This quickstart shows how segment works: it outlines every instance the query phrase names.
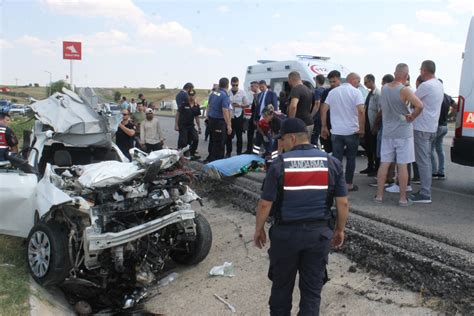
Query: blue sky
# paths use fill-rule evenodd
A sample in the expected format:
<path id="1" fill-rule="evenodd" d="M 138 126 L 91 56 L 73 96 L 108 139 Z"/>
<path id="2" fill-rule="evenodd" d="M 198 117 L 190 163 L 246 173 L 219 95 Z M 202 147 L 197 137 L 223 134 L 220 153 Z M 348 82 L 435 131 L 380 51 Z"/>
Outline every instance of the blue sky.
<path id="1" fill-rule="evenodd" d="M 280 60 L 293 59 L 296 54 L 330 56 L 332 60 L 362 75 L 373 72 L 378 82 L 384 73 L 392 73 L 397 62 L 407 62 L 413 77 L 417 76 L 420 63 L 425 59 L 435 60 L 438 70 L 437 75 L 444 80 L 446 91 L 454 96 L 458 94 L 461 60 L 468 27 L 474 8 L 472 0 L 413 1 L 218 1 L 44 0 L 0 0 L 0 84 L 25 84 L 38 82 L 42 85 L 49 83 L 49 75 L 45 70 L 52 72 L 54 80 L 64 79 L 69 72 L 69 61 L 62 60 L 62 40 L 83 41 L 83 60 L 74 62 L 74 83 L 79 86 L 130 87 L 156 87 L 163 83 L 168 87 L 180 87 L 189 80 L 199 88 L 208 88 L 222 76 L 239 76 L 243 83 L 246 67 L 259 59 L 271 59 Z"/>

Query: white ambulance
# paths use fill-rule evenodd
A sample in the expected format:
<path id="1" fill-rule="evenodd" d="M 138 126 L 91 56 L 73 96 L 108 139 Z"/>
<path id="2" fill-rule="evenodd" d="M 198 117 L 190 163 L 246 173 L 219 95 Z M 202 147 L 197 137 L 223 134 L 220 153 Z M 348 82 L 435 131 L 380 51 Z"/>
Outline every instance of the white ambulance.
<path id="1" fill-rule="evenodd" d="M 297 71 L 300 73 L 303 83 L 311 89 L 315 89 L 315 77 L 320 74 L 326 76 L 330 71 L 335 70 L 340 71 L 342 82 L 345 82 L 346 76 L 351 72 L 347 68 L 339 64 L 331 62 L 329 57 L 314 56 L 308 55 L 297 55 L 295 60 L 276 61 L 272 60 L 258 60 L 257 64 L 248 66 L 247 68 L 244 86 L 245 91 L 250 95 L 250 83 L 253 81 L 265 80 L 270 89 L 279 95 L 281 91 L 286 91 L 288 96 L 291 89 L 288 83 L 288 74 L 293 71 Z M 360 90 L 365 98 L 369 92 L 360 84 Z M 249 116 L 248 109 L 245 114 Z M 328 85 L 327 79 L 325 84 Z"/>
<path id="2" fill-rule="evenodd" d="M 474 166 L 474 17 L 472 17 L 470 23 L 463 59 L 458 105 L 458 111 L 456 121 L 456 127 L 451 150 L 451 158 L 452 162 L 468 166 Z"/>

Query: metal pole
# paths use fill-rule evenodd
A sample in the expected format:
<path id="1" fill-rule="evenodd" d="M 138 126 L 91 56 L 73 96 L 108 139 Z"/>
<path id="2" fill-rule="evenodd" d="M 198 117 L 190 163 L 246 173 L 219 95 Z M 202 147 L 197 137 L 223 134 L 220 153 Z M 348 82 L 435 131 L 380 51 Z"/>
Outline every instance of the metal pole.
<path id="1" fill-rule="evenodd" d="M 71 90 L 74 91 L 73 80 L 73 60 L 70 60 L 70 82 Z"/>
<path id="2" fill-rule="evenodd" d="M 46 71 L 49 75 L 49 83 L 48 96 L 51 96 L 52 86 L 52 73 L 49 71 L 45 70 L 45 73 Z"/>

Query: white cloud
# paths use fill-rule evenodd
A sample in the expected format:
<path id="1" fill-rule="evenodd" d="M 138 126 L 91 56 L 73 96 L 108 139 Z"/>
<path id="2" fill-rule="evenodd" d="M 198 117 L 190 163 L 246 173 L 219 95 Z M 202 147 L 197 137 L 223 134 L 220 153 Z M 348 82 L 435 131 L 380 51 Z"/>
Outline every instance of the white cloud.
<path id="1" fill-rule="evenodd" d="M 223 55 L 221 51 L 217 49 L 205 47 L 203 46 L 199 46 L 195 51 L 197 54 L 205 56 L 214 57 L 218 57 Z"/>
<path id="2" fill-rule="evenodd" d="M 448 10 L 449 9 L 458 12 L 468 12 L 474 13 L 474 5 L 472 1 L 473 0 L 449 0 Z"/>
<path id="3" fill-rule="evenodd" d="M 137 34 L 141 37 L 141 40 L 152 40 L 163 41 L 169 44 L 176 43 L 180 45 L 192 43 L 192 35 L 191 31 L 175 21 L 157 23 L 156 20 L 162 20 L 155 12 L 149 17 L 137 6 L 130 0 L 103 0 L 99 1 L 95 0 L 42 0 L 43 4 L 52 11 L 59 14 L 83 17 L 95 17 L 128 22 L 132 24 L 136 29 Z"/>
<path id="4" fill-rule="evenodd" d="M 95 47 L 100 46 L 114 46 L 129 42 L 130 40 L 128 34 L 114 29 L 107 32 L 100 32 L 84 37 L 83 40 L 86 45 Z"/>
<path id="5" fill-rule="evenodd" d="M 431 24 L 448 26 L 449 25 L 453 25 L 457 24 L 457 22 L 448 12 L 442 11 L 424 10 L 420 10 L 416 12 L 416 16 L 418 20 L 418 21 Z"/>
<path id="6" fill-rule="evenodd" d="M 429 53 L 430 56 L 448 56 L 462 52 L 462 45 L 445 41 L 431 33 L 416 31 L 403 24 L 396 24 L 388 27 L 385 31 L 381 31 L 369 33 L 360 33 L 345 30 L 342 26 L 338 25 L 334 26 L 331 31 L 324 36 L 310 40 L 302 41 L 277 42 L 270 46 L 261 48 L 255 51 L 259 58 L 269 58 L 269 52 L 272 58 L 286 58 L 300 54 L 313 54 L 325 56 L 345 56 L 349 55 L 354 57 L 368 59 L 383 56 L 395 58 L 417 57 Z"/>
<path id="7" fill-rule="evenodd" d="M 370 41 L 362 45 L 372 45 L 369 47 L 376 47 L 377 50 L 381 50 L 387 53 L 394 54 L 399 54 L 403 56 L 412 55 L 420 56 L 420 52 L 428 53 L 431 55 L 446 56 L 462 50 L 462 45 L 452 43 L 444 41 L 432 33 L 416 31 L 403 24 L 396 24 L 389 27 L 386 32 L 381 33 L 379 32 L 369 34 Z"/>
<path id="8" fill-rule="evenodd" d="M 0 38 L 0 49 L 4 49 L 13 48 L 13 45 L 8 41 L 4 39 Z"/>
<path id="9" fill-rule="evenodd" d="M 138 28 L 138 34 L 143 38 L 148 40 L 152 40 L 172 42 L 183 45 L 188 45 L 192 43 L 192 32 L 177 22 L 172 21 L 160 24 L 146 23 L 141 24 Z"/>
<path id="10" fill-rule="evenodd" d="M 226 13 L 230 12 L 230 8 L 229 7 L 225 5 L 222 5 L 218 7 L 217 10 L 222 13 Z"/>
<path id="11" fill-rule="evenodd" d="M 16 42 L 20 44 L 26 45 L 32 47 L 39 47 L 44 46 L 48 43 L 36 37 L 28 35 L 23 35 L 23 36 L 17 39 Z"/>
<path id="12" fill-rule="evenodd" d="M 37 55 L 50 57 L 59 55 L 61 48 L 55 47 L 57 46 L 56 42 L 52 41 L 43 40 L 34 36 L 28 35 L 24 35 L 14 41 L 17 42 L 15 43 L 29 47 L 31 50 L 32 54 Z"/>
<path id="13" fill-rule="evenodd" d="M 98 17 L 111 18 L 125 20 L 137 21 L 144 18 L 145 16 L 144 12 L 139 8 L 130 0 L 103 0 L 99 1 L 93 0 L 42 0 L 42 3 L 51 10 L 59 14 L 86 17 Z"/>

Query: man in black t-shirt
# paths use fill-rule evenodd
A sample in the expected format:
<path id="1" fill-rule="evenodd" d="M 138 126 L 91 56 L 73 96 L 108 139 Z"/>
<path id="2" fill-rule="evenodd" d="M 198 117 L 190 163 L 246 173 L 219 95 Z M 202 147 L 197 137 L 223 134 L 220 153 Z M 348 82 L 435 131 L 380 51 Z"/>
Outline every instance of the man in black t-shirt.
<path id="1" fill-rule="evenodd" d="M 124 108 L 121 112 L 123 117 L 121 122 L 115 135 L 115 140 L 117 145 L 124 155 L 131 161 L 132 159 L 131 154 L 130 156 L 129 150 L 134 147 L 134 140 L 135 132 L 136 128 L 134 124 L 130 122 L 130 112 Z"/>
<path id="2" fill-rule="evenodd" d="M 320 104 L 320 108 L 326 106 L 325 102 L 328 95 L 331 90 L 337 87 L 341 84 L 341 75 L 339 71 L 335 70 L 329 72 L 327 76 L 330 86 L 330 88 L 324 90 L 321 96 Z M 325 117 L 326 117 L 326 124 L 328 131 L 328 137 L 326 138 L 320 137 L 321 146 L 325 152 L 330 153 L 332 152 L 332 146 L 330 130 L 331 130 L 330 115 L 330 111 L 331 110 L 327 109 Z M 324 118 L 321 116 L 321 120 Z"/>
<path id="3" fill-rule="evenodd" d="M 201 129 L 199 117 L 200 115 L 200 105 L 196 103 L 195 96 L 196 95 L 195 90 L 191 89 L 188 94 L 188 99 L 185 103 L 184 101 L 179 105 L 175 120 L 175 130 L 179 132 L 178 143 L 178 148 L 183 148 L 190 144 L 190 159 L 196 160 L 201 157 L 196 155 L 196 151 L 198 146 L 199 138 L 198 133 L 201 134 Z M 198 129 L 197 131 L 195 127 L 195 122 Z"/>
<path id="4" fill-rule="evenodd" d="M 292 88 L 289 96 L 290 102 L 288 109 L 288 118 L 294 117 L 299 118 L 305 122 L 309 135 L 311 135 L 313 130 L 314 124 L 313 119 L 311 115 L 311 111 L 313 99 L 313 92 L 309 88 L 304 85 L 298 72 L 294 71 L 289 73 L 288 78 L 288 83 Z"/>

